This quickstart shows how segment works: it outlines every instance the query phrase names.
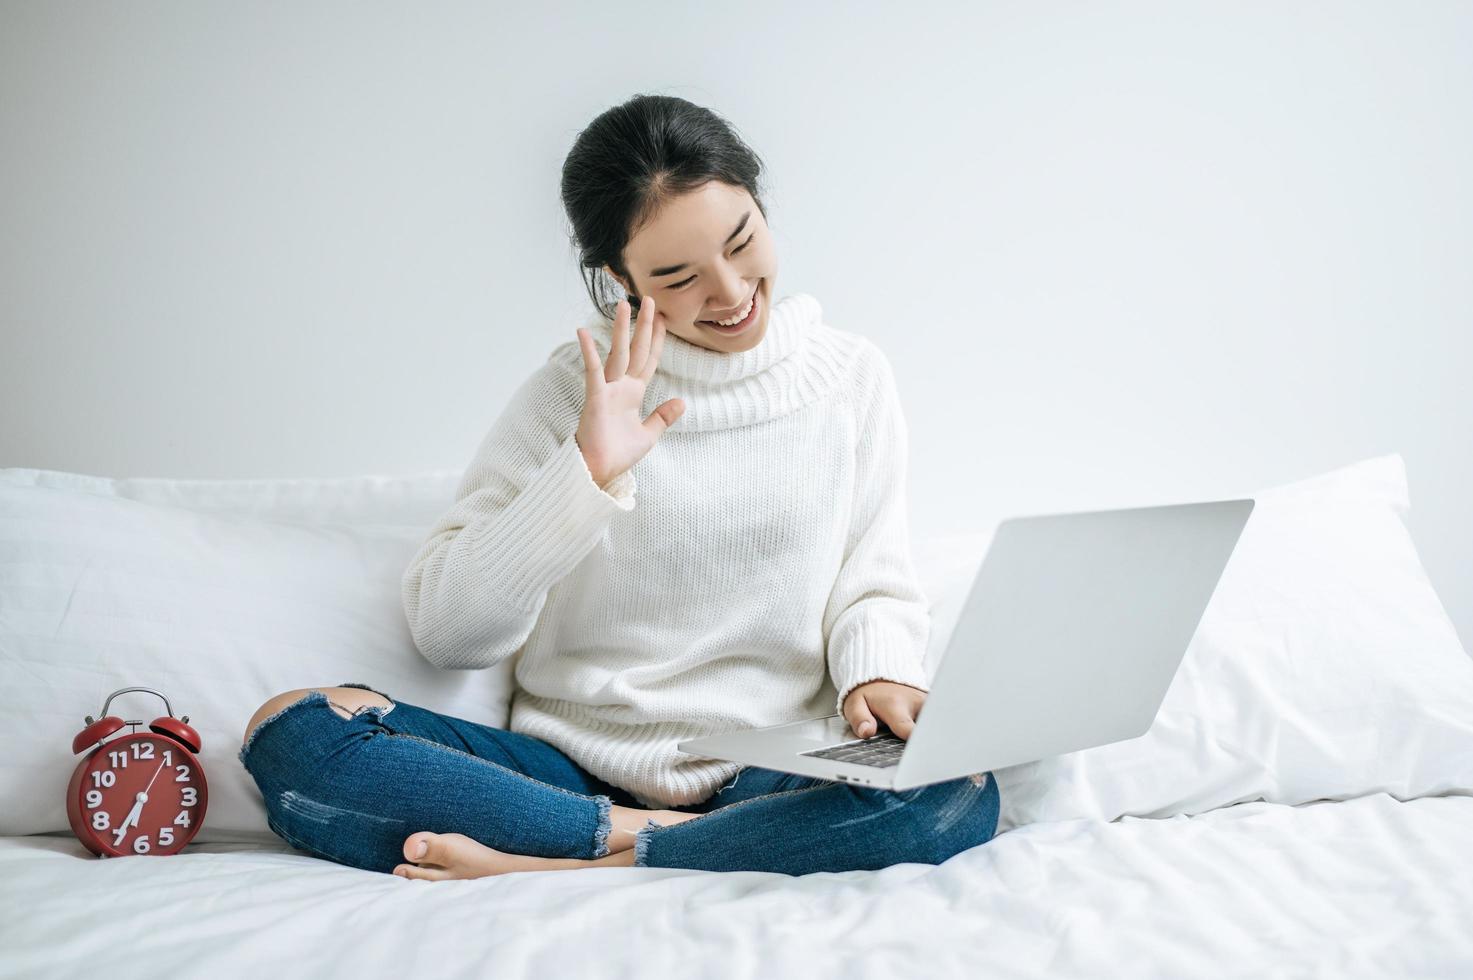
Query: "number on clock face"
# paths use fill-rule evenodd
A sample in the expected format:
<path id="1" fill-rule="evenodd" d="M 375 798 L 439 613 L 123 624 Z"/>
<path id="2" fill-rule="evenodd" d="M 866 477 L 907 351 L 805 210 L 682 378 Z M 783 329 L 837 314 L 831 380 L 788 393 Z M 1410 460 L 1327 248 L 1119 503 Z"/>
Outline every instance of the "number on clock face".
<path id="1" fill-rule="evenodd" d="M 183 758 L 176 744 L 156 735 L 137 735 L 115 742 L 97 753 L 84 777 L 84 811 L 88 826 L 115 849 L 146 855 L 154 847 L 166 848 L 176 843 L 176 833 L 186 836 L 197 814 L 201 794 L 192 765 Z"/>

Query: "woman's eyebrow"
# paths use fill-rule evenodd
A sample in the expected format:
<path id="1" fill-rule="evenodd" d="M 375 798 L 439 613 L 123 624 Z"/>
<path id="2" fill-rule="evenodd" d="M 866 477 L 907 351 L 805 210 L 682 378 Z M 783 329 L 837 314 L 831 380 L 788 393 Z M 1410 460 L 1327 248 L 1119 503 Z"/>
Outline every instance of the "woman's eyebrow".
<path id="1" fill-rule="evenodd" d="M 652 270 L 649 274 L 651 278 L 669 275 L 680 271 L 686 268 L 689 263 L 682 263 L 677 265 L 663 267 Z M 739 235 L 745 226 L 751 214 L 750 210 L 744 214 L 736 227 L 722 245 L 728 244 Z"/>

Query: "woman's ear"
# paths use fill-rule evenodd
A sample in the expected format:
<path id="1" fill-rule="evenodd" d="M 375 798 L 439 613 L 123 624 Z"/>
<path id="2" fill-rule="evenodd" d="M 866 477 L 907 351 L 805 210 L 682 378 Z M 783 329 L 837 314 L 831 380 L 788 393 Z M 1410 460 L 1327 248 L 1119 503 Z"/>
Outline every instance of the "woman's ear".
<path id="1" fill-rule="evenodd" d="M 621 287 L 625 290 L 626 294 L 633 295 L 633 291 L 628 283 L 623 277 L 619 275 L 606 263 L 603 268 L 609 276 L 619 283 Z"/>

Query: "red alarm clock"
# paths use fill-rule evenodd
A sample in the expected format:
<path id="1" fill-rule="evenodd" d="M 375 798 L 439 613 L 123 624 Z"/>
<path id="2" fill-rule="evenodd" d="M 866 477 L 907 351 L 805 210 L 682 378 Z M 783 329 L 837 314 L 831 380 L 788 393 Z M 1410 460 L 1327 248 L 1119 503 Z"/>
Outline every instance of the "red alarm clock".
<path id="1" fill-rule="evenodd" d="M 189 717 L 174 718 L 166 697 L 148 687 L 128 687 L 111 693 L 103 705 L 100 721 L 86 715 L 86 726 L 73 740 L 73 753 L 80 753 L 97 744 L 78 764 L 68 784 L 66 803 L 69 821 L 74 834 L 88 850 L 101 857 L 141 854 L 167 855 L 177 853 L 195 836 L 203 822 L 207 805 L 207 781 L 198 757 L 202 739 L 187 723 Z M 163 700 L 168 714 L 149 723 L 150 733 L 132 732 L 103 744 L 103 740 L 126 725 L 142 725 L 141 719 L 129 721 L 106 713 L 112 698 L 133 691 L 151 692 Z"/>

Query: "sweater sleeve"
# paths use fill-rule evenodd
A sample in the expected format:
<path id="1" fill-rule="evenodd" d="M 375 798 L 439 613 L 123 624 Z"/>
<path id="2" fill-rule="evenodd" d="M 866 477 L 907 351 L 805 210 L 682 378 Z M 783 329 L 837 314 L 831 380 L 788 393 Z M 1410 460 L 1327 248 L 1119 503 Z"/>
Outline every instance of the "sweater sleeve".
<path id="1" fill-rule="evenodd" d="M 908 433 L 891 366 L 882 350 L 870 344 L 868 361 L 871 366 L 868 393 L 861 401 L 853 506 L 843 559 L 824 613 L 824 631 L 829 669 L 838 693 L 836 712 L 842 714 L 844 701 L 852 689 L 871 680 L 889 680 L 929 691 L 924 664 L 930 629 L 930 603 L 923 592 L 911 560 L 907 509 Z"/>
<path id="2" fill-rule="evenodd" d="M 583 380 L 551 360 L 520 386 L 483 440 L 461 480 L 454 505 L 436 523 L 401 578 L 402 603 L 415 644 L 425 658 L 441 669 L 481 669 L 495 666 L 521 648 L 532 631 L 551 587 L 567 575 L 601 541 L 614 514 L 634 508 L 637 485 L 631 470 L 619 475 L 602 487 L 596 484 L 574 437 L 584 400 Z"/>

